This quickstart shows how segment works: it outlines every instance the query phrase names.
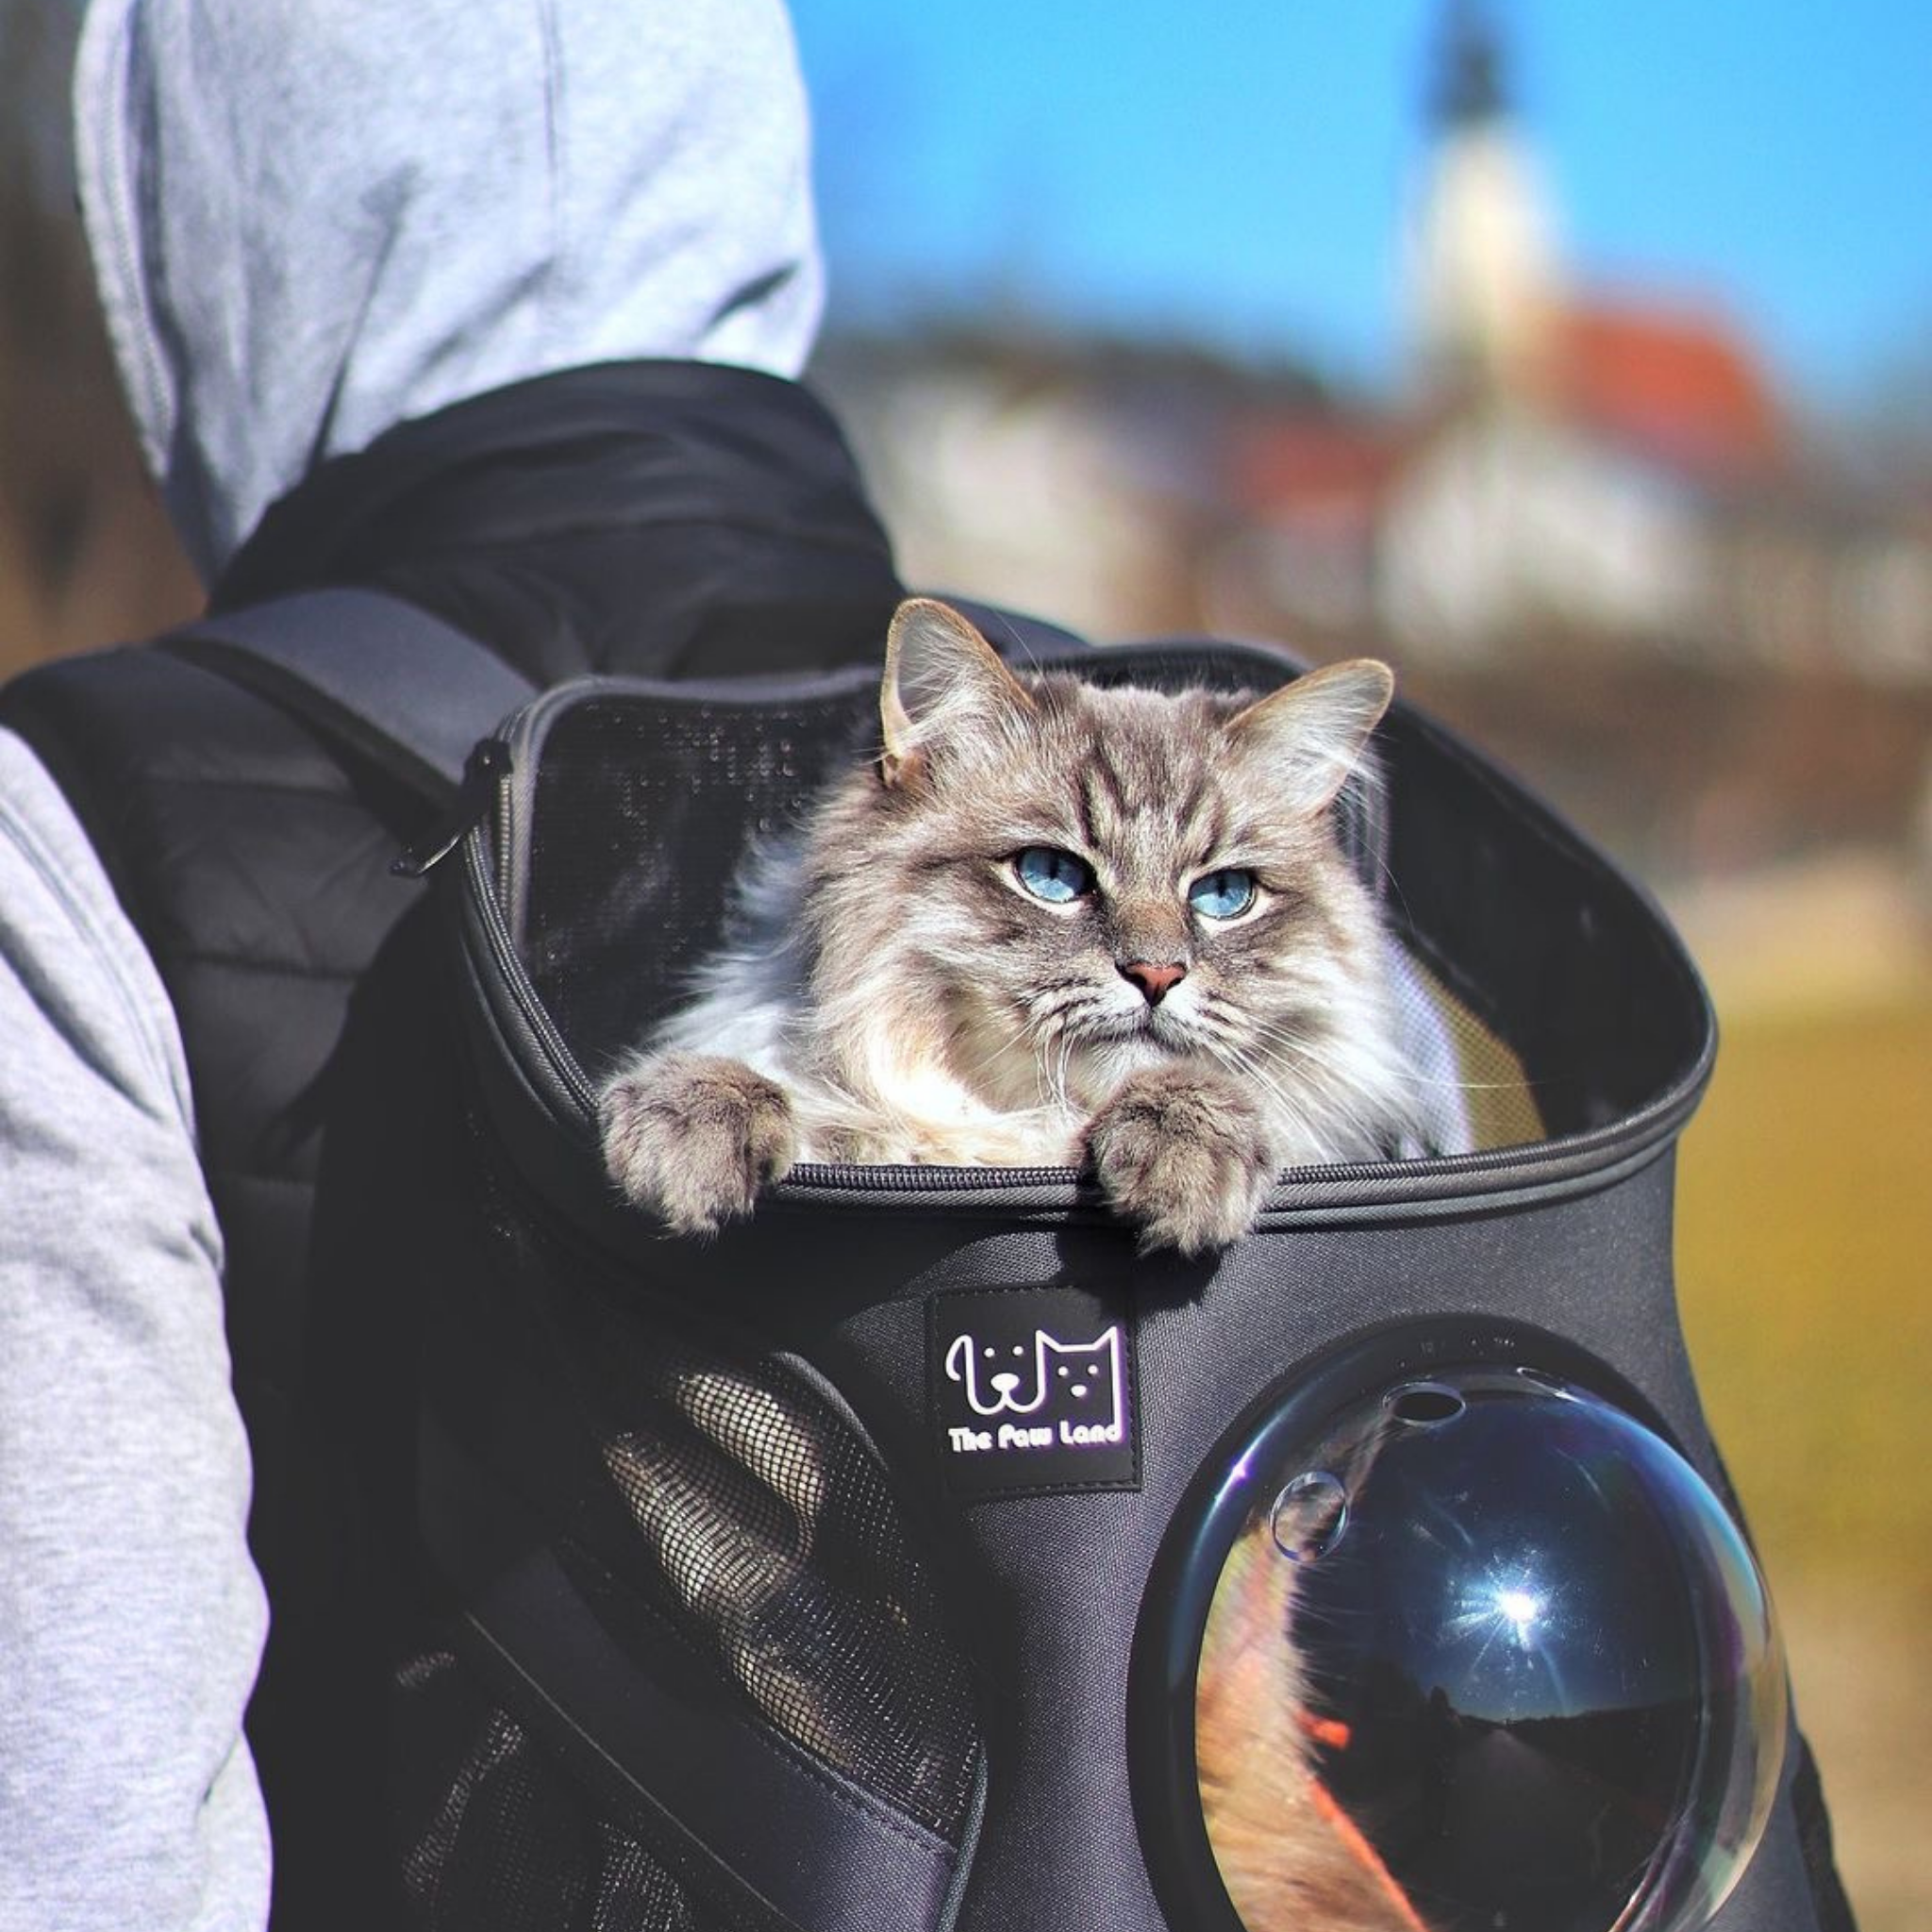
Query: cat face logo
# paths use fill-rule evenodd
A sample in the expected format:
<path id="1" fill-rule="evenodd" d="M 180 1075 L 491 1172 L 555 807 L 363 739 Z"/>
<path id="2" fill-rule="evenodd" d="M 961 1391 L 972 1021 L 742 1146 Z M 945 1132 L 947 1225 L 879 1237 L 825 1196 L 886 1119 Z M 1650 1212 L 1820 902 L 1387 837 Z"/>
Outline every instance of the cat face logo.
<path id="1" fill-rule="evenodd" d="M 947 1484 L 958 1492 L 974 1495 L 1139 1487 L 1139 1459 L 1136 1442 L 1133 1332 L 1117 1301 L 1076 1287 L 956 1292 L 935 1298 L 930 1368 L 936 1436 Z"/>
<path id="2" fill-rule="evenodd" d="M 1081 1409 L 1080 1421 L 1105 1427 L 1118 1423 L 1123 1406 L 1120 1328 L 1116 1324 L 1091 1343 L 1067 1343 L 1039 1327 L 1034 1330 L 1031 1352 L 1022 1341 L 1003 1345 L 977 1341 L 970 1333 L 958 1336 L 946 1356 L 945 1372 L 948 1379 L 962 1385 L 966 1402 L 975 1415 L 988 1419 L 1007 1414 L 1033 1416 L 1057 1396 L 1056 1408 Z"/>

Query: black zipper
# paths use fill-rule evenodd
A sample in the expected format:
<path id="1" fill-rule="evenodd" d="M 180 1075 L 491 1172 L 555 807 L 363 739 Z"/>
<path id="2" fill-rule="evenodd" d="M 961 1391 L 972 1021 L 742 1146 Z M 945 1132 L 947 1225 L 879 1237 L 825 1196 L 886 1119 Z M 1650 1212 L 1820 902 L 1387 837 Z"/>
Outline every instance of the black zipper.
<path id="1" fill-rule="evenodd" d="M 489 871 L 484 851 L 488 829 L 478 824 L 463 841 L 464 885 L 484 936 L 493 974 L 508 994 L 522 1030 L 541 1053 L 549 1071 L 587 1124 L 595 1115 L 595 1094 L 551 1016 L 534 991 L 513 942 L 498 892 L 487 883 Z"/>
<path id="2" fill-rule="evenodd" d="M 1302 1166 L 1282 1172 L 1272 1192 L 1313 1191 L 1308 1202 L 1263 1208 L 1263 1214 L 1292 1215 L 1340 1206 L 1355 1210 L 1441 1212 L 1457 1198 L 1468 1202 L 1491 1194 L 1569 1191 L 1602 1186 L 1657 1152 L 1690 1118 L 1708 1078 L 1713 1053 L 1710 1045 L 1686 1077 L 1638 1112 L 1593 1133 L 1467 1154 L 1344 1165 Z M 483 851 L 487 829 L 478 825 L 464 841 L 466 881 L 495 975 L 509 996 L 519 1025 L 573 1107 L 576 1119 L 558 1122 L 575 1138 L 587 1140 L 596 1113 L 596 1093 L 527 978 Z M 832 1193 L 902 1199 L 1019 1193 L 1029 1190 L 1081 1191 L 1082 1172 L 1067 1167 L 958 1167 L 800 1162 L 778 1189 L 806 1196 Z"/>
<path id="3" fill-rule="evenodd" d="M 1348 1165 L 1304 1166 L 1281 1171 L 1260 1213 L 1267 1223 L 1330 1217 L 1410 1219 L 1471 1209 L 1498 1197 L 1557 1197 L 1602 1189 L 1657 1157 L 1690 1118 L 1707 1080 L 1707 1062 L 1651 1107 L 1598 1133 L 1457 1155 Z M 1092 1191 L 1083 1171 L 1068 1168 L 869 1166 L 801 1161 L 774 1191 L 781 1193 L 935 1199 L 1049 1190 L 1083 1194 Z"/>
<path id="4" fill-rule="evenodd" d="M 395 875 L 417 879 L 426 877 L 469 834 L 482 824 L 498 797 L 503 783 L 514 769 L 510 746 L 501 738 L 480 740 L 469 755 L 455 801 L 447 812 L 429 831 L 396 857 L 390 868 Z"/>

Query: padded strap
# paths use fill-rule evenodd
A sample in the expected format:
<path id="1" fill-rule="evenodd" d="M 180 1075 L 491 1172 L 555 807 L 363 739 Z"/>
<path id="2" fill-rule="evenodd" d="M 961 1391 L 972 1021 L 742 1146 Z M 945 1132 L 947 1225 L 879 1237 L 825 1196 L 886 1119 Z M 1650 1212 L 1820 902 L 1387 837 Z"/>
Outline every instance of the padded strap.
<path id="1" fill-rule="evenodd" d="M 364 588 L 334 586 L 192 621 L 161 641 L 163 646 L 295 712 L 434 801 L 443 802 L 457 791 L 472 748 L 534 694 L 534 687 L 478 640 L 400 598 Z"/>

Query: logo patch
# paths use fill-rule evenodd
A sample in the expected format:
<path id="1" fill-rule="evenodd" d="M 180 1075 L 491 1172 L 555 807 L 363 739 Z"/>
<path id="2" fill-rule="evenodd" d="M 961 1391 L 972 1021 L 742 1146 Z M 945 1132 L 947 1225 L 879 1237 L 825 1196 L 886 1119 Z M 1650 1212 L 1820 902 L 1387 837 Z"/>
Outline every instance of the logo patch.
<path id="1" fill-rule="evenodd" d="M 948 1489 L 966 1496 L 1075 1490 L 1131 1490 L 1140 1487 L 1133 1324 L 1125 1307 L 1080 1289 L 1054 1288 L 941 1293 L 932 1303 L 928 1387 L 938 1452 Z"/>

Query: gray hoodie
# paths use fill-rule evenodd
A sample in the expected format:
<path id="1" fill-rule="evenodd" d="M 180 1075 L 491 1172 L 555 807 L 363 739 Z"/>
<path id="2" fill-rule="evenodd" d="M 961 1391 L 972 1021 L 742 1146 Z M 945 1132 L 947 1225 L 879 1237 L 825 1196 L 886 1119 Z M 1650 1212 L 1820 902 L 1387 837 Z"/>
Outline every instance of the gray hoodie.
<path id="1" fill-rule="evenodd" d="M 787 15 L 774 0 L 96 0 L 88 16 L 75 77 L 76 171 L 104 311 L 147 458 L 192 556 L 207 575 L 225 562 L 266 508 L 322 458 L 360 449 L 388 426 L 528 375 L 636 357 L 691 358 L 796 375 L 810 349 L 821 303 L 804 103 Z"/>
<path id="2" fill-rule="evenodd" d="M 103 305 L 142 444 L 191 554 L 207 575 L 220 570 L 267 507 L 324 458 L 360 448 L 391 425 L 521 377 L 615 358 L 688 356 L 794 374 L 808 351 L 820 303 L 802 96 L 786 18 L 769 0 L 97 0 L 83 27 L 75 89 L 77 174 Z M 243 1539 L 250 1474 L 222 1335 L 221 1240 L 200 1174 L 181 1041 L 158 974 L 59 791 L 22 742 L 0 731 L 0 1932 L 259 1928 L 266 1919 L 270 1850 L 241 1722 L 262 1642 L 265 1609 Z"/>

